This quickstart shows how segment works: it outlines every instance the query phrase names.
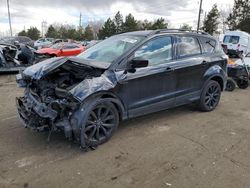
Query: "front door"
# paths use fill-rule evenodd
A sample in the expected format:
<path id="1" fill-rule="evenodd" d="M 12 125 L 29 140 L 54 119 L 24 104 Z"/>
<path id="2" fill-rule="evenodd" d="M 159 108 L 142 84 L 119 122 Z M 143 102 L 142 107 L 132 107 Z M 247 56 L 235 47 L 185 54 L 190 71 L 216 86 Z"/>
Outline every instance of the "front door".
<path id="1" fill-rule="evenodd" d="M 130 59 L 137 58 L 143 59 L 149 61 L 149 66 L 145 68 L 138 68 L 135 73 L 127 73 L 126 78 L 119 82 L 120 88 L 120 96 L 124 102 L 127 107 L 130 118 L 157 111 L 169 108 L 173 106 L 174 102 L 176 86 L 175 74 L 172 68 L 176 62 L 173 61 L 172 36 L 163 36 L 152 39 L 144 44 L 138 49 L 134 52 Z"/>

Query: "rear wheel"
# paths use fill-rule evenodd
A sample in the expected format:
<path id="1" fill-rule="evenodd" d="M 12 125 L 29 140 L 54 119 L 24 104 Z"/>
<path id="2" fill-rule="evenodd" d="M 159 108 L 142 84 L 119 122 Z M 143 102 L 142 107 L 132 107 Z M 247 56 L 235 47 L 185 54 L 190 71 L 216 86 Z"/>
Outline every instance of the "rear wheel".
<path id="1" fill-rule="evenodd" d="M 200 104 L 200 109 L 203 111 L 208 112 L 214 110 L 217 106 L 220 100 L 221 92 L 221 88 L 219 83 L 213 80 L 210 80 L 206 86 L 204 88 L 201 95 Z"/>
<path id="2" fill-rule="evenodd" d="M 119 115 L 115 105 L 108 101 L 103 100 L 97 101 L 92 104 L 87 110 L 85 122 L 82 126 L 81 135 L 81 143 L 82 147 L 94 147 L 99 145 L 102 144 L 110 139 L 117 128 L 119 123 Z"/>

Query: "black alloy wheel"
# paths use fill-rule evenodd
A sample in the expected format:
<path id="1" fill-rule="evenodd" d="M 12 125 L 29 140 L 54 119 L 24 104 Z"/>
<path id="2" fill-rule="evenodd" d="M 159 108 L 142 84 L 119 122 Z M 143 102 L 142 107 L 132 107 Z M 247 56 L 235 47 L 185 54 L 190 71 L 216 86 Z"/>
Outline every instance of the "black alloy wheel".
<path id="1" fill-rule="evenodd" d="M 211 80 L 209 82 L 203 90 L 201 97 L 200 103 L 200 107 L 202 111 L 204 111 L 208 112 L 214 110 L 217 106 L 220 100 L 221 92 L 221 87 L 218 82 Z"/>
<path id="2" fill-rule="evenodd" d="M 112 136 L 113 132 L 117 129 L 119 122 L 119 116 L 117 111 L 114 105 L 110 102 L 104 102 L 96 105 L 89 111 L 86 123 L 83 132 L 86 146 L 96 146 L 101 144 L 105 142 Z"/>

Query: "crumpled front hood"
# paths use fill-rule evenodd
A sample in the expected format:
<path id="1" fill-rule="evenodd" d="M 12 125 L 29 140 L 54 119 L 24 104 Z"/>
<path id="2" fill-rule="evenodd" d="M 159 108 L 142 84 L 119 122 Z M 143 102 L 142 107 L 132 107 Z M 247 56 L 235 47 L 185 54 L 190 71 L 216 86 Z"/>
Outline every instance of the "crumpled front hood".
<path id="1" fill-rule="evenodd" d="M 48 73 L 53 70 L 57 68 L 66 62 L 69 59 L 62 57 L 54 57 L 56 58 L 51 58 L 36 64 L 25 69 L 23 72 L 24 75 L 29 76 L 33 79 L 40 79 L 40 78 Z"/>
<path id="2" fill-rule="evenodd" d="M 41 62 L 29 67 L 24 70 L 23 74 L 37 80 L 40 79 L 52 71 L 69 61 L 78 63 L 84 65 L 102 69 L 109 69 L 107 68 L 111 65 L 110 64 L 102 62 L 96 62 L 85 60 L 75 57 L 54 57 L 56 58 L 51 58 Z"/>
<path id="3" fill-rule="evenodd" d="M 102 91 L 107 91 L 111 89 L 115 88 L 118 82 L 126 78 L 126 74 L 124 74 L 124 71 L 114 72 L 116 71 L 111 70 L 107 70 L 106 72 L 99 77 L 95 77 L 90 79 L 86 79 L 84 80 L 75 87 L 74 88 L 70 90 L 70 92 L 74 97 L 80 101 L 82 101 L 89 96 L 94 93 L 96 93 Z"/>

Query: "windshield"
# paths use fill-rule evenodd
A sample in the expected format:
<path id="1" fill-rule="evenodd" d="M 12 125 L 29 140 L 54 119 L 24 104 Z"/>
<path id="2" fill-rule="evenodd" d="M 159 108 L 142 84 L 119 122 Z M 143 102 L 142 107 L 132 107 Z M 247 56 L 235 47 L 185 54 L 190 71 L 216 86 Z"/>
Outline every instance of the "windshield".
<path id="1" fill-rule="evenodd" d="M 224 37 L 224 41 L 222 42 L 226 43 L 237 44 L 239 41 L 240 37 L 238 36 L 231 36 L 227 35 Z"/>
<path id="2" fill-rule="evenodd" d="M 140 36 L 118 35 L 119 36 L 114 36 L 107 39 L 93 46 L 85 51 L 79 55 L 78 56 L 79 58 L 87 60 L 93 60 L 108 63 L 112 64 L 111 63 L 120 56 L 132 48 L 141 41 L 142 41 L 144 37 Z"/>

